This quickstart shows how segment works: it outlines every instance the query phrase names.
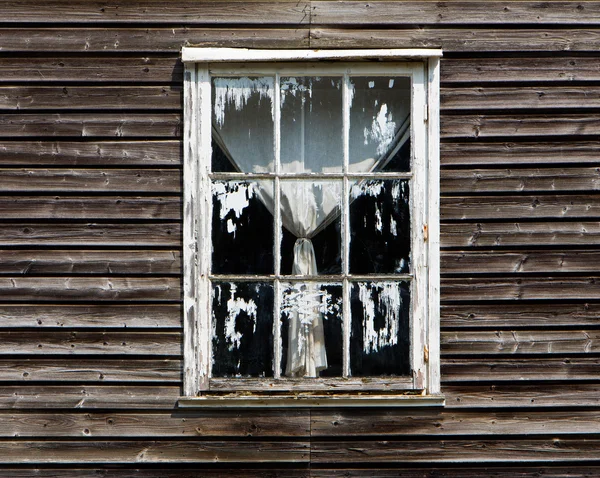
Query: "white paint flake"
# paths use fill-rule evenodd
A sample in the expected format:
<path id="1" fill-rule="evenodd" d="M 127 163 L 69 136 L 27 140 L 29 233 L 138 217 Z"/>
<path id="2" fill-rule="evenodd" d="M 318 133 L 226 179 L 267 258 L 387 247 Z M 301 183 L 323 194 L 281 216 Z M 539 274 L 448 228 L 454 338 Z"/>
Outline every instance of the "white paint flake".
<path id="1" fill-rule="evenodd" d="M 387 152 L 390 144 L 392 143 L 396 129 L 396 123 L 393 119 L 391 111 L 389 114 L 387 104 L 383 103 L 380 108 L 379 113 L 373 117 L 371 128 L 364 127 L 364 144 L 367 145 L 371 142 L 375 142 L 377 145 L 377 154 L 381 156 Z"/>
<path id="2" fill-rule="evenodd" d="M 255 186 L 253 183 L 229 181 L 231 182 L 217 182 L 212 183 L 212 190 L 213 194 L 220 205 L 220 219 L 223 221 L 227 220 L 227 232 L 235 235 L 237 228 L 233 218 L 228 217 L 232 211 L 237 220 L 241 217 L 245 208 L 249 206 L 250 200 L 255 195 Z"/>
<path id="3" fill-rule="evenodd" d="M 382 282 L 380 283 L 358 283 L 359 291 L 359 298 L 363 306 L 363 350 L 366 354 L 377 352 L 384 347 L 397 345 L 400 322 L 400 314 L 402 303 L 400 292 L 400 288 L 398 283 L 390 283 Z M 376 330 L 375 325 L 376 312 L 384 317 L 384 325 Z M 378 304 L 375 303 L 374 294 L 377 290 L 379 293 Z"/>
<path id="4" fill-rule="evenodd" d="M 231 283 L 230 286 L 230 297 L 227 302 L 227 315 L 225 318 L 225 338 L 229 351 L 232 351 L 239 348 L 241 342 L 242 334 L 235 330 L 237 318 L 241 312 L 244 312 L 249 318 L 253 320 L 253 333 L 256 332 L 257 318 L 257 307 L 255 302 L 250 298 L 247 302 L 245 299 L 238 297 L 236 299 L 235 295 L 237 288 L 235 284 Z"/>
<path id="5" fill-rule="evenodd" d="M 334 299 L 332 295 L 326 290 L 320 289 L 319 285 L 315 284 L 298 283 L 298 284 L 288 286 L 283 292 L 281 308 L 282 313 L 289 316 L 297 312 L 301 324 L 306 325 L 311 325 L 316 318 L 316 314 L 321 314 L 325 316 L 333 314 L 338 314 L 341 309 L 341 298 Z"/>
<path id="6" fill-rule="evenodd" d="M 228 105 L 233 104 L 236 111 L 241 111 L 246 105 L 251 96 L 259 94 L 259 102 L 264 98 L 270 101 L 271 105 L 272 115 L 274 119 L 274 103 L 273 99 L 274 89 L 274 78 L 268 77 L 252 78 L 243 77 L 239 78 L 216 78 L 212 81 L 215 93 L 214 108 L 214 114 L 219 127 L 223 126 L 225 119 L 225 112 Z"/>
<path id="7" fill-rule="evenodd" d="M 394 79 L 389 79 L 388 89 L 389 88 L 393 88 L 394 84 Z"/>

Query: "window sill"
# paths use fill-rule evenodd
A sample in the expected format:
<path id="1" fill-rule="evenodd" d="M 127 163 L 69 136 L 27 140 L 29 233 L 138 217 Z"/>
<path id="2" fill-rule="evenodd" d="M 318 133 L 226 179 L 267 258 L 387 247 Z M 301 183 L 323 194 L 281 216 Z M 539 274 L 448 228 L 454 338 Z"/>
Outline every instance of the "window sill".
<path id="1" fill-rule="evenodd" d="M 445 405 L 445 397 L 440 395 L 392 394 L 333 394 L 297 393 L 281 395 L 272 395 L 241 393 L 234 393 L 230 394 L 213 394 L 196 397 L 181 397 L 178 402 L 179 408 L 305 408 L 316 407 L 320 408 L 361 407 L 441 407 Z"/>

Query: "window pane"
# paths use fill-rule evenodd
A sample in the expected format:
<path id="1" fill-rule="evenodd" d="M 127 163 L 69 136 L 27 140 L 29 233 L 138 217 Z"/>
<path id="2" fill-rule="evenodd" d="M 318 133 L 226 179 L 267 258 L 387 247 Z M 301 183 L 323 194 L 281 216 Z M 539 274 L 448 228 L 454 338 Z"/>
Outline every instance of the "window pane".
<path id="1" fill-rule="evenodd" d="M 351 291 L 351 326 L 350 349 L 351 376 L 396 375 L 406 375 L 410 373 L 409 322 L 410 300 L 410 284 L 406 282 L 361 282 L 352 284 Z"/>
<path id="2" fill-rule="evenodd" d="M 408 171 L 410 166 L 410 150 L 404 149 L 401 154 L 403 159 L 396 157 L 399 150 L 410 137 L 410 111 L 411 85 L 410 78 L 404 77 L 351 77 L 351 88 L 350 126 L 349 137 L 349 162 L 350 170 L 354 172 L 364 172 L 374 170 L 383 170 L 393 159 L 394 171 Z"/>
<path id="3" fill-rule="evenodd" d="M 212 186 L 213 198 L 212 241 L 212 272 L 224 274 L 273 274 L 274 263 L 273 252 L 273 218 L 272 214 L 273 186 L 271 181 L 246 182 L 242 181 L 215 181 Z"/>
<path id="4" fill-rule="evenodd" d="M 273 286 L 269 283 L 247 282 L 228 283 L 227 282 L 213 283 L 212 295 L 213 316 L 212 327 L 212 341 L 213 353 L 212 376 L 217 377 L 272 377 L 273 329 Z"/>
<path id="5" fill-rule="evenodd" d="M 212 172 L 230 171 L 232 166 L 234 171 L 249 172 L 259 172 L 274 171 L 274 106 L 273 102 L 274 86 L 274 77 L 247 78 L 228 78 L 218 77 L 212 79 L 213 113 L 213 142 L 219 146 L 219 152 L 213 146 Z"/>
<path id="6" fill-rule="evenodd" d="M 409 182 L 405 180 L 366 180 L 355 183 L 351 190 L 350 219 L 350 272 L 356 274 L 383 273 L 408 273 L 410 269 L 410 235 Z"/>
<path id="7" fill-rule="evenodd" d="M 283 77 L 281 81 L 281 171 L 286 172 L 341 172 L 343 157 L 342 79 L 338 77 Z"/>
<path id="8" fill-rule="evenodd" d="M 298 282 L 282 284 L 282 299 L 281 334 L 282 342 L 281 365 L 282 375 L 289 377 L 302 376 L 314 366 L 314 372 L 311 376 L 341 376 L 343 359 L 342 312 L 342 286 L 338 284 L 331 284 L 303 283 Z M 314 362 L 306 358 L 314 358 Z"/>
<path id="9" fill-rule="evenodd" d="M 341 245 L 340 218 L 342 181 L 319 181 L 281 180 L 281 221 L 284 229 L 281 246 L 281 273 L 299 275 L 332 274 L 341 272 Z"/>

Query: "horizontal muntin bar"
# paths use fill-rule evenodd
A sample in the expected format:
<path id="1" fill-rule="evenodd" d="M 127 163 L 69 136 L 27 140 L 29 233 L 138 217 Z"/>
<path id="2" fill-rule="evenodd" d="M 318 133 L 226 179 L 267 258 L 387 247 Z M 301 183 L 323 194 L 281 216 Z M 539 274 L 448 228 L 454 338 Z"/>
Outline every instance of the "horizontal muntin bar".
<path id="1" fill-rule="evenodd" d="M 249 282 L 262 281 L 269 282 L 277 280 L 281 282 L 333 282 L 341 284 L 344 279 L 355 282 L 359 281 L 364 282 L 392 281 L 394 282 L 409 281 L 413 280 L 413 275 L 409 274 L 383 274 L 361 275 L 312 275 L 308 276 L 292 275 L 241 275 L 216 274 L 208 276 L 210 280 L 216 282 Z"/>
<path id="2" fill-rule="evenodd" d="M 211 179 L 226 180 L 239 180 L 262 179 L 273 179 L 278 178 L 286 180 L 319 180 L 342 179 L 346 177 L 350 179 L 404 179 L 408 180 L 413 177 L 413 173 L 399 172 L 377 172 L 355 173 L 346 173 L 348 174 L 339 173 L 256 173 L 221 172 L 208 173 Z"/>

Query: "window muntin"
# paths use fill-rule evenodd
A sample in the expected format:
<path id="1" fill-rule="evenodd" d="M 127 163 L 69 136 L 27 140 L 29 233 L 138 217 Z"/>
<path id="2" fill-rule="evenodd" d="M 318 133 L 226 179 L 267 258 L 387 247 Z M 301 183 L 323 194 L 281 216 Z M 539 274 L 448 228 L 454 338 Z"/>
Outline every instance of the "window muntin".
<path id="1" fill-rule="evenodd" d="M 209 184 L 222 192 L 224 183 L 232 190 L 241 184 L 248 189 L 270 191 L 271 211 L 281 211 L 286 185 L 298 183 L 309 189 L 317 187 L 337 192 L 336 213 L 327 226 L 339 240 L 339 245 L 328 261 L 319 260 L 318 275 L 297 276 L 290 273 L 289 238 L 286 244 L 282 214 L 275 214 L 261 227 L 265 244 L 260 253 L 264 259 L 272 252 L 273 260 L 259 260 L 252 270 L 212 268 L 209 273 L 213 289 L 209 296 L 213 302 L 217 296 L 216 288 L 241 310 L 241 327 L 260 308 L 265 316 L 255 319 L 251 334 L 240 337 L 238 331 L 226 337 L 227 320 L 232 321 L 229 312 L 214 316 L 219 332 L 210 331 L 204 344 L 221 354 L 227 339 L 230 355 L 250 349 L 262 359 L 247 357 L 229 359 L 240 366 L 227 369 L 222 366 L 227 360 L 216 357 L 207 371 L 207 354 L 201 354 L 202 390 L 255 389 L 268 382 L 270 389 L 320 389 L 340 377 L 363 377 L 344 379 L 344 387 L 377 388 L 386 384 L 395 389 L 423 389 L 424 359 L 418 348 L 423 346 L 427 307 L 420 298 L 428 288 L 427 275 L 415 275 L 415 270 L 426 264 L 425 251 L 420 243 L 426 211 L 415 211 L 413 188 L 417 197 L 427 189 L 426 176 L 411 171 L 427 171 L 427 144 L 424 63 L 414 63 L 300 65 L 276 68 L 271 65 L 199 65 L 205 99 L 211 83 L 213 105 L 220 94 L 214 83 L 247 85 L 249 78 L 264 89 L 252 88 L 240 96 L 251 105 L 255 114 L 252 122 L 247 118 L 238 119 L 267 160 L 246 168 L 243 174 L 218 152 L 224 138 L 213 141 L 212 172 L 206 171 Z M 323 310 L 328 338 L 328 368 L 321 372 L 319 379 L 287 379 L 289 340 L 289 311 L 294 308 L 293 297 L 302 297 L 301 303 L 311 302 L 311 295 Z M 386 131 L 385 111 L 373 99 L 379 96 L 379 90 L 393 83 L 409 85 L 404 100 L 413 120 L 403 126 Z M 361 165 L 360 147 L 372 137 L 385 138 L 401 133 L 406 136 L 398 148 L 380 148 L 379 155 L 388 154 L 386 159 L 378 158 L 379 168 Z M 359 248 L 352 239 L 359 234 L 359 223 L 367 217 L 372 230 L 377 208 L 386 219 L 378 224 L 380 236 L 385 231 L 387 235 Z M 312 119 L 307 96 L 313 95 L 330 110 L 341 108 L 341 118 L 331 120 L 325 129 Z M 349 119 L 353 107 L 378 120 L 369 131 Z M 224 223 L 212 217 L 212 242 L 220 245 L 223 238 L 238 226 L 225 217 L 225 229 L 215 238 L 214 227 Z M 322 154 L 330 162 L 316 159 L 318 152 L 310 138 L 331 138 Z M 235 100 L 219 104 L 212 114 L 227 117 L 235 108 Z M 300 163 L 288 154 L 288 149 L 302 149 L 313 160 Z M 270 134 L 255 135 L 257 126 L 271 123 L 272 127 L 272 149 L 266 148 Z M 304 122 L 293 121 L 294 102 L 305 105 Z M 374 252 L 379 260 L 359 259 Z M 220 305 L 213 303 L 209 306 L 211 317 Z M 401 217 L 402 231 L 398 233 L 398 221 L 386 218 Z M 202 317 L 205 331 L 213 326 Z M 245 362 L 261 365 L 252 369 Z M 411 151 L 411 143 L 422 145 Z M 273 345 L 271 356 L 264 351 Z M 213 215 L 221 207 L 213 205 Z M 200 114 L 207 118 L 205 107 Z M 397 315 L 403 318 L 390 323 Z M 206 141 L 199 148 L 206 150 Z M 284 236 L 281 242 L 274 238 Z"/>

